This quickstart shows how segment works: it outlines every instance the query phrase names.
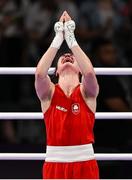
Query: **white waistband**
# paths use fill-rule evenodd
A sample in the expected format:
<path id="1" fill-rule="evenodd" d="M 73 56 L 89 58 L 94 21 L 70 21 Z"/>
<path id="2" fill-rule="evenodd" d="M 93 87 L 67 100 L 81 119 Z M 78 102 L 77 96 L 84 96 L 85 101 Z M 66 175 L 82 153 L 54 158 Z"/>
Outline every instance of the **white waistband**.
<path id="1" fill-rule="evenodd" d="M 45 161 L 48 162 L 70 162 L 85 161 L 95 159 L 94 152 L 92 144 L 86 144 L 84 145 L 67 146 L 47 146 L 46 157 Z"/>

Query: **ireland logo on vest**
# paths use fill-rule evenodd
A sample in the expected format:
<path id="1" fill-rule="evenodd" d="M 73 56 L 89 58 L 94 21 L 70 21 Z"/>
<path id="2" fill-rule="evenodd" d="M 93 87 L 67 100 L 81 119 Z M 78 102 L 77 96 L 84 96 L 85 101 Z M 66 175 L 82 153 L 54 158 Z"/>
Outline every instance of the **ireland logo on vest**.
<path id="1" fill-rule="evenodd" d="M 74 103 L 73 105 L 72 103 L 72 113 L 76 115 L 80 113 L 80 105 L 78 103 Z"/>

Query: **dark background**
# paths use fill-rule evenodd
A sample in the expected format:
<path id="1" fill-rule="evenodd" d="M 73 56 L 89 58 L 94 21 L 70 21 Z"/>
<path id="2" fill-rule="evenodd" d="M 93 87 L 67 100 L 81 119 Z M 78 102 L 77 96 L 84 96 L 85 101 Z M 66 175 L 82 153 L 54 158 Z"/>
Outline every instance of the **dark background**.
<path id="1" fill-rule="evenodd" d="M 66 9 L 75 21 L 77 26 L 75 34 L 78 42 L 82 48 L 89 57 L 94 67 L 132 67 L 131 57 L 132 43 L 132 0 L 66 0 L 0 0 L 0 67 L 36 67 L 39 60 L 50 44 L 54 36 L 53 28 L 55 23 L 58 19 L 63 11 Z M 26 153 L 41 153 L 45 152 L 46 140 L 45 128 L 43 120 L 33 120 L 32 121 L 12 120 L 0 120 L 0 153 L 17 153 L 21 152 Z M 35 92 L 34 83 L 34 76 L 8 75 L 0 75 L 0 112 L 41 112 L 40 104 Z M 96 120 L 94 129 L 95 137 L 95 153 L 132 153 L 132 121 L 127 119 L 121 120 L 109 120 Z M 131 76 L 97 76 L 100 88 L 100 92 L 97 101 L 97 112 L 131 112 L 132 106 L 132 89 Z M 22 178 L 35 179 L 42 178 L 41 174 L 43 163 L 42 161 L 0 161 L 0 178 Z M 132 178 L 132 161 L 99 161 L 100 174 L 101 178 Z M 65 52 L 69 51 L 65 42 L 57 54 L 52 66 L 56 66 L 59 55 Z M 52 75 L 51 77 L 54 82 L 58 82 L 56 76 Z"/>

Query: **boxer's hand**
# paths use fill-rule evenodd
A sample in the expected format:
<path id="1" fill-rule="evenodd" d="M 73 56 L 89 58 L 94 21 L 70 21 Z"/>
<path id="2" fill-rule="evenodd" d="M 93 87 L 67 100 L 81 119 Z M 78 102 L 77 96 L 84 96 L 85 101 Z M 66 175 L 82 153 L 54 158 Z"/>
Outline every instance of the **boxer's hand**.
<path id="1" fill-rule="evenodd" d="M 75 46 L 78 45 L 74 34 L 75 28 L 75 23 L 71 18 L 67 12 L 65 10 L 64 15 L 64 22 L 65 20 L 64 25 L 64 36 L 68 46 L 70 49 Z"/>
<path id="2" fill-rule="evenodd" d="M 53 47 L 59 49 L 63 42 L 64 38 L 63 31 L 64 29 L 63 24 L 64 18 L 64 14 L 63 12 L 62 16 L 61 16 L 59 21 L 55 23 L 54 27 L 55 35 L 55 36 L 53 40 L 50 47 Z"/>

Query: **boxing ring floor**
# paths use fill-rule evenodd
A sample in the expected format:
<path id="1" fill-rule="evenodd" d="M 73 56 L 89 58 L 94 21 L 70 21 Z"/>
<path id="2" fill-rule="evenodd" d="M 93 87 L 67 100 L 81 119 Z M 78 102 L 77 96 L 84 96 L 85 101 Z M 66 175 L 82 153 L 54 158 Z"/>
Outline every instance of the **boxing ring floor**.
<path id="1" fill-rule="evenodd" d="M 36 161 L 36 162 L 40 161 L 44 161 L 45 157 L 45 153 L 0 153 L 0 162 L 3 162 L 4 160 L 4 164 L 7 164 L 7 167 L 13 161 L 15 162 L 20 161 L 24 166 L 23 161 L 30 163 L 29 161 Z M 103 163 L 104 162 L 105 162 L 107 166 L 107 163 L 109 161 L 113 163 L 113 165 L 118 161 L 122 161 L 123 163 L 130 162 L 131 167 L 132 165 L 132 153 L 95 153 L 95 156 L 98 161 Z M 15 112 L 0 112 L 0 120 L 18 120 L 18 121 L 22 119 L 24 120 L 41 119 L 43 118 L 43 116 L 41 112 Z M 103 112 L 99 113 L 97 112 L 95 116 L 96 120 L 105 119 L 109 120 L 113 119 L 117 120 L 124 119 L 132 119 L 132 112 L 116 112 L 118 113 L 112 112 L 113 113 Z M 95 68 L 95 71 L 96 75 L 132 75 L 132 68 Z M 14 68 L 0 68 L 0 75 L 26 75 L 34 75 L 35 71 L 35 68 L 23 68 L 18 67 Z M 55 68 L 50 68 L 49 71 L 49 75 L 53 74 L 55 70 Z M 132 174 L 131 177 L 132 179 Z"/>

